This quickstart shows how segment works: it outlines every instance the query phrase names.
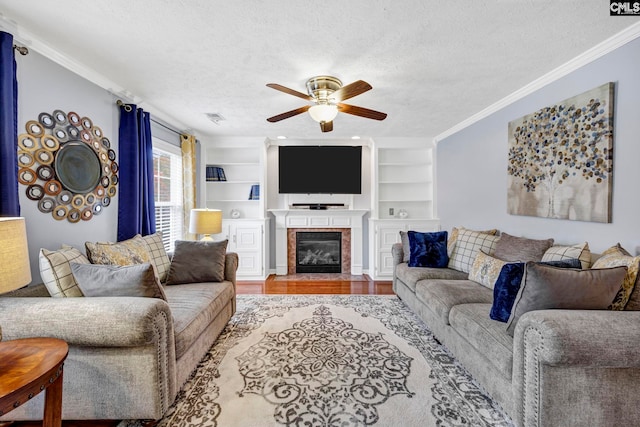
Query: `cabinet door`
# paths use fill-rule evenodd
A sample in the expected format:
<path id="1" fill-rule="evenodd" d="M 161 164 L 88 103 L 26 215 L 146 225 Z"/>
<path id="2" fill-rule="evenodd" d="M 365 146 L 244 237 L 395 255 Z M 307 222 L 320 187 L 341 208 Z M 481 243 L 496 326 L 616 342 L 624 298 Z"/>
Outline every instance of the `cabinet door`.
<path id="1" fill-rule="evenodd" d="M 255 276 L 260 276 L 263 274 L 262 255 L 262 225 L 248 224 L 235 224 L 232 228 L 233 230 L 231 242 L 233 249 L 239 256 L 239 263 L 237 273 L 238 277 Z"/>
<path id="2" fill-rule="evenodd" d="M 403 225 L 393 225 L 377 226 L 377 237 L 376 241 L 377 245 L 376 252 L 378 256 L 377 275 L 382 276 L 389 276 L 393 274 L 393 257 L 391 252 L 392 244 L 401 242 L 399 231 L 403 229 Z"/>

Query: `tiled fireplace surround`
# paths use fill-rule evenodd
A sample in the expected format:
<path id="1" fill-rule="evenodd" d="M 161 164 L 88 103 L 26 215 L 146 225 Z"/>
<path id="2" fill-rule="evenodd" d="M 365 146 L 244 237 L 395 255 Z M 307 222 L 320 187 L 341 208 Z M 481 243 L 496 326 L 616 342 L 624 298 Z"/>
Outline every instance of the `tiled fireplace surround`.
<path id="1" fill-rule="evenodd" d="M 349 273 L 351 270 L 351 230 L 347 228 L 289 228 L 287 231 L 287 261 L 288 267 L 287 274 L 296 274 L 296 232 L 341 232 L 341 269 L 342 273 Z"/>
<path id="2" fill-rule="evenodd" d="M 270 211 L 275 217 L 276 239 L 275 237 L 276 275 L 295 274 L 295 232 L 300 231 L 342 231 L 342 274 L 362 275 L 363 265 L 363 216 L 369 211 L 365 210 L 341 209 L 313 210 L 302 209 L 279 209 Z"/>

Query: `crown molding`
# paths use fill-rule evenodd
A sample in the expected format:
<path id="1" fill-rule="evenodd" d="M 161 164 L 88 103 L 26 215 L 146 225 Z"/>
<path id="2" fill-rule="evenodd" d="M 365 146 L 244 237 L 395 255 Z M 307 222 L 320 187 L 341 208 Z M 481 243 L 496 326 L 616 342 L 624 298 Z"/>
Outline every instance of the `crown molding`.
<path id="1" fill-rule="evenodd" d="M 531 94 L 545 86 L 571 73 L 634 40 L 640 36 L 640 22 L 630 26 L 606 40 L 546 74 L 484 109 L 438 135 L 434 139 L 434 144 L 437 144 L 444 139 L 464 129 L 519 100 Z"/>
<path id="2" fill-rule="evenodd" d="M 122 99 L 124 102 L 136 104 L 141 107 L 150 112 L 156 117 L 177 129 L 187 129 L 187 126 L 182 123 L 177 121 L 171 116 L 154 106 L 94 69 L 89 67 L 64 53 L 59 51 L 14 21 L 9 19 L 0 12 L 0 30 L 10 33 L 13 35 L 15 41 L 40 54 L 61 66 L 111 93 L 115 99 Z"/>

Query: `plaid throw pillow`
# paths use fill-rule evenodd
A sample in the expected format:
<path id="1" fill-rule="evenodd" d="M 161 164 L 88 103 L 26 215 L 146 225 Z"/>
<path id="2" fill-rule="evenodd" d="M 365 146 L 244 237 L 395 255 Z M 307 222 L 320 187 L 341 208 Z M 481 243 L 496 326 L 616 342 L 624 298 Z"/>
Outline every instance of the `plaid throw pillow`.
<path id="1" fill-rule="evenodd" d="M 448 265 L 449 268 L 464 272 L 469 273 L 479 251 L 481 250 L 486 254 L 491 255 L 494 253 L 497 241 L 499 240 L 499 236 L 474 231 L 465 229 L 460 229 Z"/>

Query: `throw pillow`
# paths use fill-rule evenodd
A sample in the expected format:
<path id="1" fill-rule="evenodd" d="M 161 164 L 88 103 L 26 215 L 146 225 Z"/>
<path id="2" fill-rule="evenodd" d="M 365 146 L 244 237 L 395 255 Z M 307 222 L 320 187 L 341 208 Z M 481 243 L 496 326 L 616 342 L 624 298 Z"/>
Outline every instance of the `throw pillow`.
<path id="1" fill-rule="evenodd" d="M 148 249 L 148 245 L 140 238 L 142 237 L 138 235 L 133 238 L 116 243 L 106 242 L 84 242 L 88 257 L 92 264 L 113 265 L 119 265 L 121 266 L 139 264 L 151 262 L 151 258 Z"/>
<path id="2" fill-rule="evenodd" d="M 447 250 L 448 256 L 451 257 L 460 230 L 466 229 L 463 227 L 453 227 L 451 232 L 449 236 L 448 235 Z M 488 234 L 495 235 L 499 234 L 497 229 L 489 229 L 491 230 L 479 231 L 477 232 Z"/>
<path id="3" fill-rule="evenodd" d="M 494 289 L 494 285 L 500 274 L 502 268 L 507 262 L 496 258 L 495 258 L 481 251 L 479 251 L 470 270 L 468 279 L 480 284 L 490 289 Z"/>
<path id="4" fill-rule="evenodd" d="M 172 285 L 205 282 L 220 282 L 224 280 L 225 260 L 226 249 L 228 241 L 225 240 L 220 242 L 198 241 L 176 241 L 174 254 L 170 265 L 166 285 Z"/>
<path id="5" fill-rule="evenodd" d="M 596 260 L 592 267 L 594 269 L 607 268 L 619 266 L 623 266 L 627 267 L 627 272 L 622 285 L 612 302 L 610 309 L 615 310 L 623 310 L 627 304 L 634 289 L 640 267 L 640 256 L 632 257 L 619 243 L 603 252 L 601 257 Z"/>
<path id="6" fill-rule="evenodd" d="M 621 286 L 627 271 L 626 267 L 617 267 L 602 269 L 577 270 L 573 269 L 564 269 L 531 262 L 526 263 L 520 288 L 513 307 L 507 326 L 507 332 L 513 337 L 517 322 L 521 316 L 530 311 L 549 309 L 607 309 Z"/>
<path id="7" fill-rule="evenodd" d="M 422 267 L 443 268 L 447 267 L 449 259 L 448 259 L 446 243 L 447 243 L 447 231 L 421 233 L 413 231 L 409 231 L 408 236 L 410 244 L 410 254 L 409 267 Z"/>
<path id="8" fill-rule="evenodd" d="M 59 251 L 50 251 L 46 249 L 40 249 L 39 256 L 39 264 L 41 277 L 45 286 L 52 297 L 82 297 L 83 295 L 72 274 L 70 262 L 85 264 L 89 264 L 89 260 L 78 250 L 69 246 L 64 246 Z"/>
<path id="9" fill-rule="evenodd" d="M 544 254 L 553 244 L 554 240 L 552 239 L 538 240 L 513 236 L 506 233 L 502 233 L 496 246 L 494 255 L 498 258 L 507 261 L 518 262 L 541 261 Z"/>
<path id="10" fill-rule="evenodd" d="M 122 296 L 151 297 L 166 300 L 164 292 L 160 284 L 157 280 L 153 266 L 149 263 L 126 266 L 71 263 L 71 270 L 78 285 L 85 297 Z"/>
<path id="11" fill-rule="evenodd" d="M 409 238 L 407 232 L 403 231 L 399 232 L 403 249 L 403 262 L 404 262 L 408 263 L 410 258 L 410 247 Z"/>
<path id="12" fill-rule="evenodd" d="M 518 293 L 524 272 L 525 263 L 505 263 L 500 272 L 494 286 L 493 301 L 490 313 L 490 318 L 501 322 L 506 323 L 510 316 L 514 302 Z"/>
<path id="13" fill-rule="evenodd" d="M 170 264 L 170 260 L 166 252 L 163 242 L 163 236 L 161 232 L 157 232 L 154 234 L 140 237 L 148 246 L 148 252 L 150 256 L 152 264 L 155 266 L 160 282 L 165 283 Z"/>
<path id="14" fill-rule="evenodd" d="M 579 259 L 581 262 L 581 269 L 588 269 L 591 265 L 591 254 L 589 246 L 587 242 L 584 243 L 566 246 L 558 245 L 553 246 L 546 250 L 546 251 L 542 257 L 542 261 L 553 261 L 569 259 Z"/>
<path id="15" fill-rule="evenodd" d="M 489 318 L 505 323 L 509 320 L 513 305 L 519 290 L 524 272 L 525 263 L 505 263 L 501 270 L 494 286 L 493 301 Z M 541 262 L 541 264 L 563 268 L 572 268 L 581 269 L 581 262 L 577 259 L 569 259 L 565 260 Z"/>
<path id="16" fill-rule="evenodd" d="M 480 250 L 488 254 L 493 255 L 496 244 L 501 237 L 466 229 L 460 229 L 456 241 L 452 254 L 449 259 L 448 267 L 462 272 L 469 273 L 477 255 Z"/>

